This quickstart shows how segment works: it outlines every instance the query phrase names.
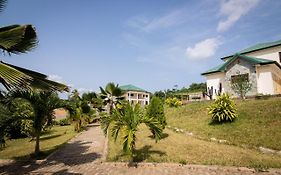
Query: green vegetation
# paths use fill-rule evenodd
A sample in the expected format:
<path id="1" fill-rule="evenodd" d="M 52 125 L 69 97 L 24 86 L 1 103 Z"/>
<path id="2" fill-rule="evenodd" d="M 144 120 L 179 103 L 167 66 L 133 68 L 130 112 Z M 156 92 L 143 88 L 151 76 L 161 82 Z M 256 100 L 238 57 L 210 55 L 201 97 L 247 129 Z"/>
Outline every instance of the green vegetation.
<path id="1" fill-rule="evenodd" d="M 155 96 L 150 100 L 150 104 L 147 106 L 146 113 L 147 116 L 153 118 L 158 121 L 161 126 L 161 129 L 164 130 L 167 124 L 164 111 L 164 107 L 163 103 L 160 98 L 159 98 Z M 155 136 L 155 135 L 152 130 L 153 135 Z"/>
<path id="2" fill-rule="evenodd" d="M 32 131 L 34 134 L 36 141 L 35 148 L 35 152 L 34 150 L 35 155 L 38 155 L 40 151 L 39 140 L 40 142 L 40 136 L 43 129 L 51 125 L 54 117 L 53 109 L 54 111 L 54 109 L 62 107 L 62 101 L 58 96 L 56 93 L 44 91 L 11 91 L 8 95 L 8 100 L 13 100 L 19 98 L 24 99 L 28 101 L 32 107 L 32 113 L 29 113 L 30 116 L 28 116 L 32 123 Z"/>
<path id="3" fill-rule="evenodd" d="M 137 135 L 136 133 L 140 124 L 144 123 L 154 135 L 154 139 L 157 141 L 161 138 L 162 134 L 162 131 L 160 123 L 155 118 L 145 115 L 144 112 L 140 106 L 141 105 L 134 105 L 128 104 L 121 109 L 114 109 L 112 115 L 108 115 L 107 117 L 103 117 L 101 120 L 102 127 L 105 133 L 107 133 L 108 129 L 109 128 L 110 133 L 111 131 L 111 136 L 116 140 L 117 140 L 120 130 L 124 134 L 122 138 L 123 146 L 123 152 L 128 154 L 132 157 L 136 150 L 136 145 Z M 108 128 L 110 125 L 113 127 Z"/>
<path id="4" fill-rule="evenodd" d="M 252 84 L 249 80 L 248 74 L 239 74 L 237 75 L 232 77 L 230 84 L 231 84 L 231 88 L 241 99 L 245 99 L 246 98 L 246 94 L 252 89 Z"/>
<path id="5" fill-rule="evenodd" d="M 236 110 L 234 102 L 230 97 L 229 95 L 225 93 L 219 96 L 218 96 L 214 103 L 210 105 L 210 106 L 208 109 L 208 114 L 212 115 L 212 121 L 215 122 L 221 123 L 224 122 L 231 122 L 236 118 L 237 118 Z"/>
<path id="6" fill-rule="evenodd" d="M 49 154 L 60 147 L 61 145 L 65 143 L 72 138 L 77 134 L 73 129 L 73 128 L 72 124 L 68 126 L 56 126 L 52 127 L 52 129 L 42 132 L 40 137 L 41 147 L 40 158 L 44 158 Z M 35 141 L 30 141 L 30 138 L 22 138 L 18 139 L 9 140 L 6 142 L 6 146 L 4 149 L 0 150 L 0 159 L 29 159 L 32 157 L 34 150 Z"/>
<path id="7" fill-rule="evenodd" d="M 210 124 L 211 120 L 208 114 L 207 108 L 212 102 L 212 101 L 193 103 L 177 108 L 168 108 L 165 112 L 168 125 L 180 128 L 193 133 L 194 135 L 203 139 L 208 140 L 213 137 L 217 139 L 221 139 L 226 140 L 230 143 L 242 147 L 247 147 L 252 148 L 261 146 L 277 150 L 281 150 L 281 120 L 280 116 L 281 106 L 281 98 L 268 98 L 270 99 L 250 100 L 239 100 L 235 101 L 237 108 L 237 113 L 239 117 L 234 121 L 236 122 L 222 124 L 218 125 Z"/>
<path id="8" fill-rule="evenodd" d="M 165 104 L 166 104 L 170 107 L 178 107 L 182 105 L 182 102 L 178 100 L 178 99 L 174 97 L 175 98 L 168 98 L 165 100 Z"/>
<path id="9" fill-rule="evenodd" d="M 124 133 L 120 131 L 120 136 L 114 143 L 114 139 L 110 136 L 109 143 L 109 149 L 107 159 L 109 161 L 124 161 L 128 162 L 133 160 L 137 162 L 172 162 L 184 164 L 198 164 L 211 165 L 234 166 L 253 167 L 258 168 L 277 167 L 281 168 L 281 157 L 277 155 L 270 155 L 261 153 L 255 149 L 243 148 L 231 145 L 221 144 L 215 142 L 205 141 L 179 133 L 174 132 L 166 129 L 164 132 L 165 137 L 158 142 L 157 143 L 153 140 L 149 131 L 144 125 L 141 125 L 136 134 L 137 134 L 139 142 L 136 143 L 136 149 L 134 157 L 131 157 L 123 153 L 122 149 L 122 145 Z"/>
<path id="10" fill-rule="evenodd" d="M 122 90 L 120 89 L 118 84 L 116 85 L 113 83 L 111 82 L 106 85 L 105 89 L 104 90 L 101 86 L 100 88 L 101 92 L 100 96 L 103 101 L 104 105 L 106 105 L 109 114 L 112 114 L 112 111 L 120 101 L 124 99 Z"/>

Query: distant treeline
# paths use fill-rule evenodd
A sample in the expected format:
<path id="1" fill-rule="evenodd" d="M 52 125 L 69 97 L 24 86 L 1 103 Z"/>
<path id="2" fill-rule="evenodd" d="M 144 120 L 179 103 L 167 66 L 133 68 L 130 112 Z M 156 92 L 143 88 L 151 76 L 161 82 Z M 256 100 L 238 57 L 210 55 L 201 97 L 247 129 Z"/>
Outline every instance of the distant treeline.
<path id="1" fill-rule="evenodd" d="M 169 97 L 173 97 L 177 94 L 181 93 L 185 93 L 202 92 L 206 92 L 207 87 L 206 83 L 193 83 L 187 88 L 188 87 L 184 87 L 180 89 L 176 89 L 176 88 L 164 90 L 162 91 L 163 90 L 157 91 L 155 92 L 154 95 L 162 99 L 169 98 Z"/>

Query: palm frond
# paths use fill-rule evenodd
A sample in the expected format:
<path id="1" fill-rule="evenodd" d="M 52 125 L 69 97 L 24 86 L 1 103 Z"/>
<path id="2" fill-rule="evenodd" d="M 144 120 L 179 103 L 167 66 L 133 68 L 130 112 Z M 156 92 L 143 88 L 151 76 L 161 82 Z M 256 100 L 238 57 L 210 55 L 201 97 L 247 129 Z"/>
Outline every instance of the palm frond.
<path id="1" fill-rule="evenodd" d="M 2 62 L 0 62 L 0 81 L 8 90 L 12 88 L 21 87 L 27 87 L 32 79 L 33 78 L 24 73 Z"/>
<path id="2" fill-rule="evenodd" d="M 6 6 L 7 2 L 7 0 L 0 0 L 0 12 L 2 12 Z"/>
<path id="3" fill-rule="evenodd" d="M 30 51 L 37 46 L 38 42 L 37 35 L 35 29 L 32 25 L 10 25 L 12 26 L 8 26 L 0 28 L 0 49 L 9 53 L 19 54 L 21 53 L 25 53 L 29 51 Z"/>
<path id="4" fill-rule="evenodd" d="M 47 76 L 41 73 L 30 70 L 20 67 L 6 63 L 5 63 L 1 61 L 1 63 L 0 65 L 3 65 L 3 67 L 7 67 L 13 70 L 16 70 L 23 78 L 19 79 L 22 80 L 16 84 L 14 82 L 14 87 L 21 87 L 25 88 L 29 87 L 46 90 L 59 91 L 69 91 L 69 87 L 63 84 L 59 83 L 47 79 L 46 80 Z M 6 89 L 10 89 L 11 86 L 8 84 L 11 84 L 12 83 L 4 83 L 8 81 L 2 81 L 2 83 L 6 88 L 6 84 L 8 85 L 8 88 Z M 0 77 L 5 80 L 5 79 L 7 76 L 7 74 L 3 74 L 0 74 Z M 7 77 L 15 78 L 20 76 L 18 75 L 8 74 L 11 75 Z M 3 71 L 4 73 L 4 69 L 0 67 L 0 73 Z"/>

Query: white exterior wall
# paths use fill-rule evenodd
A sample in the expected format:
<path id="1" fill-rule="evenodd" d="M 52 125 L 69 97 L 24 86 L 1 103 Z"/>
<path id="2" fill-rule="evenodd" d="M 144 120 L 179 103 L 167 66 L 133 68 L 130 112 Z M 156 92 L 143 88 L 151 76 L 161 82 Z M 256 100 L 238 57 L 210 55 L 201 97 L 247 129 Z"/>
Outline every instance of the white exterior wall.
<path id="1" fill-rule="evenodd" d="M 216 97 L 215 90 L 215 88 L 217 92 L 219 89 L 219 84 L 222 83 L 222 92 L 225 92 L 225 73 L 219 72 L 220 73 L 215 73 L 206 75 L 207 81 L 207 89 L 213 87 L 214 91 L 213 89 L 213 96 L 214 100 Z"/>
<path id="2" fill-rule="evenodd" d="M 270 67 L 270 65 L 266 65 L 262 66 L 257 66 L 257 92 L 260 93 L 265 94 L 263 95 L 270 94 L 274 94 L 273 81 L 271 72 Z"/>
<path id="3" fill-rule="evenodd" d="M 277 46 L 275 47 L 269 48 L 252 52 L 245 54 L 243 55 L 254 57 L 266 59 L 273 60 L 279 63 L 280 64 L 279 52 L 281 52 L 281 46 Z"/>
<path id="4" fill-rule="evenodd" d="M 146 92 L 132 91 L 127 91 L 124 95 L 125 99 L 129 101 L 131 103 L 135 104 L 139 103 L 142 106 L 148 105 L 150 101 L 150 94 Z"/>

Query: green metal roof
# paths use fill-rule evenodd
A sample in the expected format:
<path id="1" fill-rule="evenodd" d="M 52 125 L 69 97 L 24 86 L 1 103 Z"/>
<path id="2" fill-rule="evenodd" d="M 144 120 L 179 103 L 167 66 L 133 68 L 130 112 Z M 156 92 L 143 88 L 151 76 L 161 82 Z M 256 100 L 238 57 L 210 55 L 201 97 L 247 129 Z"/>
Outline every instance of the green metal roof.
<path id="1" fill-rule="evenodd" d="M 232 58 L 231 58 L 224 63 L 213 68 L 201 74 L 201 75 L 205 75 L 213 73 L 225 71 L 228 65 L 230 64 L 238 58 L 240 58 L 253 63 L 256 64 L 260 64 L 262 65 L 274 63 L 280 68 L 280 66 L 276 61 L 270 60 L 259 58 L 251 57 L 243 55 L 239 54 L 241 53 L 237 53 L 233 55 Z"/>
<path id="2" fill-rule="evenodd" d="M 146 92 L 148 92 L 140 88 L 130 84 L 128 85 L 124 85 L 119 87 L 121 90 L 126 91 L 135 91 Z"/>
<path id="3" fill-rule="evenodd" d="M 243 54 L 255 51 L 264 49 L 276 46 L 281 45 L 281 40 L 276 41 L 272 42 L 260 43 L 255 45 L 240 51 L 237 53 Z M 221 59 L 225 59 L 230 57 L 234 55 L 231 55 L 229 56 L 224 57 Z"/>

